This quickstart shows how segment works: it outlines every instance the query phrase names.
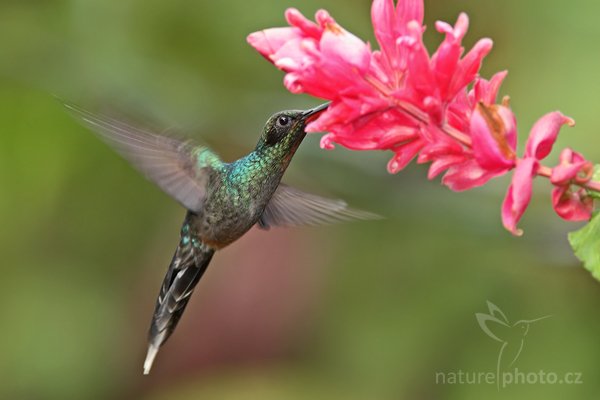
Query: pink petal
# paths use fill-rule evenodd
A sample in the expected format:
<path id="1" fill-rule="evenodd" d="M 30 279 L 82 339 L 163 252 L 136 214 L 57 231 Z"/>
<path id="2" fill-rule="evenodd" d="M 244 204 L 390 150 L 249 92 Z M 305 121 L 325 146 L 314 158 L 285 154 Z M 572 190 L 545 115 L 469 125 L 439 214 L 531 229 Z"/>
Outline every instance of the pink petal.
<path id="1" fill-rule="evenodd" d="M 364 74 L 368 68 L 370 63 L 371 51 L 369 45 L 345 30 L 334 23 L 329 23 L 326 28 L 320 42 L 320 46 L 322 61 L 321 68 L 328 68 L 341 74 L 350 74 L 355 80 L 357 74 Z"/>
<path id="2" fill-rule="evenodd" d="M 374 0 L 372 4 L 371 13 L 373 27 L 376 38 L 383 52 L 393 68 L 398 68 L 398 53 L 396 45 L 397 38 L 407 34 L 407 26 L 409 22 L 414 21 L 419 25 L 422 25 L 424 11 L 423 0 L 400 0 L 395 10 L 394 0 Z"/>
<path id="3" fill-rule="evenodd" d="M 561 186 L 553 189 L 552 194 L 552 200 L 553 206 L 557 214 L 563 219 L 571 221 L 586 221 L 591 218 L 593 210 L 593 199 L 585 193 L 585 189 L 581 188 L 574 192 L 572 192 L 569 186 Z"/>
<path id="4" fill-rule="evenodd" d="M 471 159 L 459 164 L 451 166 L 448 171 L 442 179 L 442 183 L 454 191 L 463 191 L 478 187 L 483 185 L 493 178 L 501 175 L 505 173 L 505 170 L 499 171 L 491 171 L 483 169 L 476 161 Z"/>
<path id="5" fill-rule="evenodd" d="M 525 211 L 531 199 L 533 179 L 535 177 L 538 166 L 538 161 L 533 158 L 526 158 L 520 160 L 514 172 L 511 185 L 510 185 L 506 196 L 502 206 L 502 219 L 504 227 L 516 236 L 521 236 L 524 232 L 516 227 L 518 223 Z"/>
<path id="6" fill-rule="evenodd" d="M 477 102 L 481 101 L 485 104 L 493 104 L 497 103 L 497 96 L 501 85 L 508 73 L 509 72 L 505 70 L 497 73 L 488 81 L 480 78 L 476 79 L 474 86 L 474 100 Z"/>
<path id="7" fill-rule="evenodd" d="M 300 75 L 293 73 L 287 73 L 284 78 L 284 85 L 291 93 L 298 94 L 305 92 L 302 82 L 302 78 Z"/>
<path id="8" fill-rule="evenodd" d="M 452 155 L 456 155 L 465 156 L 465 148 L 450 137 L 437 126 L 433 125 L 429 125 L 425 127 L 421 127 L 421 133 L 426 140 L 427 144 L 420 153 L 418 163 L 425 163 L 441 158 Z M 472 158 L 470 154 L 468 158 Z"/>
<path id="9" fill-rule="evenodd" d="M 296 27 L 300 29 L 305 37 L 311 37 L 315 39 L 319 39 L 324 29 L 315 23 L 306 18 L 301 12 L 294 8 L 288 8 L 285 13 L 286 19 L 290 26 Z"/>
<path id="10" fill-rule="evenodd" d="M 459 91 L 464 89 L 470 83 L 475 79 L 479 71 L 483 59 L 491 50 L 493 46 L 492 40 L 485 38 L 478 41 L 475 45 L 458 64 L 450 86 L 448 90 L 448 94 L 449 98 L 453 98 Z"/>
<path id="11" fill-rule="evenodd" d="M 469 20 L 467 14 L 461 13 L 458 18 L 456 23 L 454 27 L 445 22 L 441 21 L 436 21 L 436 28 L 438 32 L 446 34 L 448 40 L 450 35 L 452 41 L 460 43 L 466 34 L 468 30 L 469 24 Z"/>
<path id="12" fill-rule="evenodd" d="M 470 130 L 473 151 L 475 158 L 481 167 L 488 170 L 507 170 L 511 168 L 515 165 L 516 130 L 516 120 L 511 110 L 504 106 L 494 105 L 488 106 L 480 102 L 471 117 Z"/>
<path id="13" fill-rule="evenodd" d="M 432 180 L 433 179 L 451 167 L 457 164 L 461 163 L 465 161 L 465 157 L 462 155 L 450 155 L 434 160 L 431 165 L 428 172 L 428 179 Z"/>
<path id="14" fill-rule="evenodd" d="M 450 156 L 460 156 L 465 159 L 472 157 L 467 157 L 464 150 L 459 146 L 453 146 L 451 143 L 435 142 L 433 143 L 428 143 L 422 150 L 419 156 L 418 163 L 422 164 L 425 163 L 430 162 Z"/>
<path id="15" fill-rule="evenodd" d="M 320 143 L 320 147 L 323 149 L 329 150 L 333 150 L 335 147 L 333 143 L 335 142 L 335 135 L 331 133 L 328 133 L 321 138 Z"/>
<path id="16" fill-rule="evenodd" d="M 561 112 L 555 111 L 547 114 L 539 119 L 535 124 L 531 130 L 530 135 L 527 141 L 525 155 L 527 157 L 533 157 L 539 160 L 544 159 L 551 152 L 552 147 L 556 140 L 559 132 L 562 125 L 567 124 L 570 126 L 574 126 L 575 122 L 571 118 L 564 116 Z"/>
<path id="17" fill-rule="evenodd" d="M 287 72 L 296 72 L 299 74 L 306 75 L 308 71 L 315 63 L 318 57 L 317 43 L 316 40 L 301 37 L 299 38 L 292 38 L 287 41 L 270 56 L 271 61 L 280 69 Z"/>
<path id="18" fill-rule="evenodd" d="M 404 126 L 395 126 L 388 130 L 378 138 L 378 149 L 390 149 L 397 145 L 408 141 L 412 141 L 419 138 L 419 131 L 417 128 Z"/>
<path id="19" fill-rule="evenodd" d="M 343 101 L 335 101 L 335 99 L 325 112 L 321 113 L 317 119 L 309 123 L 306 128 L 306 132 L 320 132 L 331 131 L 335 125 L 342 124 L 360 117 L 360 103 L 350 103 Z"/>
<path id="20" fill-rule="evenodd" d="M 408 68 L 409 74 L 406 83 L 417 92 L 421 93 L 423 97 L 431 96 L 436 94 L 436 83 L 434 75 L 430 65 L 430 58 L 422 40 L 422 27 L 413 21 L 409 25 L 409 30 L 412 41 L 404 40 L 398 44 L 405 46 L 409 54 L 408 63 Z"/>
<path id="21" fill-rule="evenodd" d="M 378 42 L 387 60 L 392 68 L 397 68 L 397 61 L 398 56 L 396 42 L 397 38 L 402 34 L 396 18 L 394 7 L 393 0 L 374 0 L 372 4 L 371 13 L 374 32 Z"/>
<path id="22" fill-rule="evenodd" d="M 436 77 L 442 99 L 447 99 L 454 97 L 455 93 L 448 94 L 449 87 L 454 77 L 458 64 L 461 55 L 464 50 L 461 44 L 462 39 L 466 33 L 468 26 L 468 17 L 462 12 L 454 28 L 447 23 L 438 21 L 435 26 L 440 33 L 445 33 L 446 37 L 432 58 L 432 68 Z"/>
<path id="23" fill-rule="evenodd" d="M 445 115 L 447 121 L 449 125 L 461 132 L 469 132 L 470 122 L 473 109 L 476 104 L 476 102 L 471 101 L 466 91 L 460 91 L 458 94 L 448 106 Z"/>
<path id="24" fill-rule="evenodd" d="M 424 145 L 423 140 L 416 140 L 401 146 L 395 150 L 396 153 L 392 159 L 388 163 L 387 170 L 388 168 L 389 173 L 394 174 L 399 172 L 407 166 L 411 162 L 421 149 Z"/>
<path id="25" fill-rule="evenodd" d="M 550 180 L 555 185 L 565 185 L 578 178 L 585 180 L 591 179 L 593 171 L 593 164 L 589 162 L 579 153 L 575 152 L 570 148 L 566 148 L 561 153 L 559 158 L 560 162 L 558 166 L 552 169 Z"/>
<path id="26" fill-rule="evenodd" d="M 424 4 L 423 0 L 399 0 L 397 6 L 397 19 L 402 26 L 412 21 L 416 21 L 419 25 L 423 25 L 424 11 Z"/>
<path id="27" fill-rule="evenodd" d="M 328 28 L 328 25 L 337 25 L 336 21 L 331 16 L 327 11 L 323 9 L 319 9 L 315 14 L 315 18 L 318 24 L 321 28 Z"/>
<path id="28" fill-rule="evenodd" d="M 271 56 L 277 52 L 283 45 L 291 40 L 299 38 L 298 32 L 292 28 L 272 28 L 255 32 L 247 36 L 247 42 L 258 51 L 262 55 L 271 61 Z"/>
<path id="29" fill-rule="evenodd" d="M 340 126 L 345 126 L 349 129 L 351 134 L 357 129 L 362 129 L 367 125 L 371 124 L 371 128 L 378 131 L 375 135 L 383 135 L 386 131 L 394 128 L 399 125 L 405 125 L 409 121 L 407 117 L 394 110 L 389 108 L 387 100 L 377 97 L 369 98 L 366 96 L 360 99 L 354 99 L 345 97 L 340 99 L 334 99 L 332 103 L 325 112 L 320 115 L 319 118 L 309 123 L 306 128 L 306 132 L 320 132 L 329 131 Z"/>
<path id="30" fill-rule="evenodd" d="M 583 162 L 576 163 L 563 166 L 558 166 L 552 169 L 552 173 L 550 179 L 553 184 L 557 186 L 564 186 L 577 177 L 580 171 L 585 167 L 587 163 L 585 161 Z"/>
<path id="31" fill-rule="evenodd" d="M 395 150 L 400 146 L 420 138 L 418 126 L 407 116 L 396 109 L 387 107 L 387 103 L 374 101 L 366 104 L 362 104 L 363 108 L 347 99 L 343 101 L 334 101 L 329 107 L 327 111 L 321 114 L 317 120 L 310 123 L 305 130 L 309 132 L 329 131 L 336 136 L 328 136 L 327 140 L 337 143 L 354 150 Z"/>

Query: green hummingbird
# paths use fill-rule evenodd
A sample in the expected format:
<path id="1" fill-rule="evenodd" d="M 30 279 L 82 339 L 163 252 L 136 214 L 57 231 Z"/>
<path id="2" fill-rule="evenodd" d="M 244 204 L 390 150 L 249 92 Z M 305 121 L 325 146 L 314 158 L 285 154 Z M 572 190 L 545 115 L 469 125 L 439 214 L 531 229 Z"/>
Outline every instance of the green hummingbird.
<path id="1" fill-rule="evenodd" d="M 210 149 L 191 140 L 184 140 L 135 127 L 104 116 L 96 115 L 71 104 L 64 104 L 82 123 L 96 133 L 149 179 L 181 204 L 187 211 L 180 233 L 180 240 L 160 289 L 149 331 L 149 345 L 143 369 L 144 374 L 148 374 L 161 345 L 165 343 L 175 329 L 195 288 L 216 251 L 236 241 L 255 225 L 263 229 L 278 226 L 314 225 L 352 219 L 371 219 L 379 217 L 374 214 L 348 208 L 344 201 L 328 199 L 308 193 L 281 183 L 282 177 L 292 158 L 306 134 L 305 125 L 329 107 L 328 103 L 305 111 L 294 110 L 278 112 L 269 118 L 254 150 L 247 155 L 231 163 L 224 162 Z"/>

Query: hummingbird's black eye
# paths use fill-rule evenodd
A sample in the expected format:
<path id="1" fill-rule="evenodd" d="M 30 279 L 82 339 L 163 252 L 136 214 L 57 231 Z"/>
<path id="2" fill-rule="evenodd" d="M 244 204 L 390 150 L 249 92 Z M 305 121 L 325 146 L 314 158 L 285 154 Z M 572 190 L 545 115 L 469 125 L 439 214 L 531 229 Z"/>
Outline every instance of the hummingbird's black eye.
<path id="1" fill-rule="evenodd" d="M 267 126 L 267 130 L 266 134 L 265 141 L 267 145 L 273 145 L 280 142 L 287 134 L 291 132 L 294 123 L 297 119 L 296 115 L 285 113 L 279 113 L 271 118 L 268 122 Z"/>
<path id="2" fill-rule="evenodd" d="M 284 115 L 279 117 L 278 116 L 277 123 L 280 127 L 284 127 L 288 126 L 291 121 L 290 117 Z"/>

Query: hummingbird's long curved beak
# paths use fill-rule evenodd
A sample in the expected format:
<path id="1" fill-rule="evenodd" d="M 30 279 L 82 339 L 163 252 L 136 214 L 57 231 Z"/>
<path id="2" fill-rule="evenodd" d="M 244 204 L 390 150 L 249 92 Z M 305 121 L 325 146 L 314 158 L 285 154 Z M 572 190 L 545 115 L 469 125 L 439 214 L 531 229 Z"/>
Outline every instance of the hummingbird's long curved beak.
<path id="1" fill-rule="evenodd" d="M 327 102 L 314 108 L 307 110 L 302 113 L 302 117 L 308 122 L 308 121 L 316 118 L 319 114 L 327 109 L 331 104 L 331 102 Z"/>

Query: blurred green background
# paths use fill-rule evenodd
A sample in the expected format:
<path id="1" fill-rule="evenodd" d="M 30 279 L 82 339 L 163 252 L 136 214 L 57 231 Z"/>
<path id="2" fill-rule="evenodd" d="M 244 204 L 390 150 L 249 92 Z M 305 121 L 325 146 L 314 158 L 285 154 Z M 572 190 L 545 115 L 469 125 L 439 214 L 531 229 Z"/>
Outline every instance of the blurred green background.
<path id="1" fill-rule="evenodd" d="M 283 108 L 304 108 L 318 104 L 315 99 L 287 93 L 281 83 L 283 76 L 244 42 L 248 32 L 283 24 L 283 10 L 294 5 L 310 16 L 319 6 L 328 9 L 343 26 L 373 43 L 368 0 L 243 1 L 135 0 L 0 0 L 0 240 L 0 399 L 497 399 L 591 399 L 599 392 L 600 287 L 571 254 L 565 235 L 579 226 L 561 221 L 551 210 L 548 182 L 538 181 L 531 208 L 523 219 L 524 237 L 516 239 L 502 229 L 499 208 L 510 177 L 501 178 L 484 188 L 457 194 L 426 178 L 426 167 L 414 165 L 394 177 L 384 170 L 390 154 L 319 150 L 317 134 L 306 139 L 284 180 L 320 194 L 346 198 L 352 205 L 386 215 L 386 220 L 325 227 L 252 233 L 215 257 L 174 336 L 162 350 L 150 377 L 141 376 L 147 329 L 158 289 L 176 243 L 184 211 L 66 114 L 54 96 L 141 115 L 166 128 L 180 130 L 206 140 L 229 161 L 251 150 L 268 115 Z M 535 119 L 556 108 L 578 120 L 576 129 L 565 129 L 558 144 L 583 151 L 590 160 L 600 160 L 600 104 L 595 96 L 600 90 L 599 3 L 593 0 L 426 1 L 427 42 L 433 47 L 441 40 L 432 25 L 437 18 L 453 22 L 460 11 L 468 12 L 472 22 L 466 45 L 488 35 L 496 44 L 482 71 L 484 77 L 507 67 L 511 71 L 501 94 L 510 94 L 523 138 Z M 494 384 L 436 384 L 436 372 L 494 371 L 500 345 L 482 332 L 474 314 L 487 312 L 486 300 L 498 305 L 511 321 L 553 315 L 531 326 L 516 366 L 520 371 L 581 372 L 582 385 L 520 384 L 498 390 Z"/>

